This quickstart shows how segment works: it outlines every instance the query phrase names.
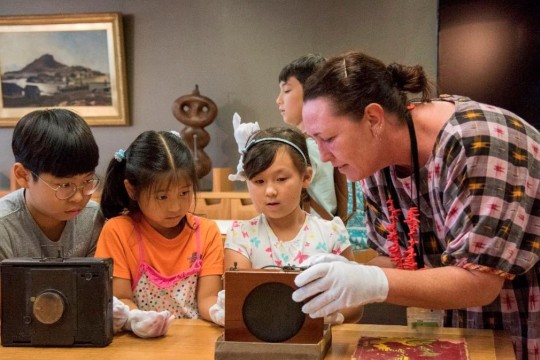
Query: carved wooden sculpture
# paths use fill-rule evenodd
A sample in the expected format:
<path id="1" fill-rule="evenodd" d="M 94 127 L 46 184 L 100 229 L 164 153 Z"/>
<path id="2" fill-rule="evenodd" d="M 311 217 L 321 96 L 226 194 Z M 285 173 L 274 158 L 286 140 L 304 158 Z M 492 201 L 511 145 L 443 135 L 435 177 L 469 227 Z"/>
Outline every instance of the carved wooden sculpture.
<path id="1" fill-rule="evenodd" d="M 173 104 L 173 114 L 177 120 L 187 126 L 181 132 L 182 138 L 188 145 L 192 149 L 198 178 L 200 179 L 209 173 L 212 167 L 211 158 L 202 150 L 210 143 L 210 135 L 204 128 L 212 123 L 215 119 L 217 115 L 217 107 L 215 103 L 207 97 L 201 95 L 197 84 L 192 94 L 182 96 L 175 100 Z"/>

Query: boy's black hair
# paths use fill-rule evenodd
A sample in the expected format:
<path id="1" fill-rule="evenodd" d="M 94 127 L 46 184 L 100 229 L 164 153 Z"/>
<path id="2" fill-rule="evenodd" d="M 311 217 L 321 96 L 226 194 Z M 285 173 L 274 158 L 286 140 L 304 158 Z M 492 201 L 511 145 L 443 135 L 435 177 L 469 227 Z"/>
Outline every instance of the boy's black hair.
<path id="1" fill-rule="evenodd" d="M 308 77 L 314 73 L 326 60 L 323 56 L 316 54 L 307 54 L 296 59 L 284 67 L 281 71 L 279 75 L 279 82 L 286 82 L 289 78 L 293 76 L 299 81 L 303 87 Z"/>
<path id="2" fill-rule="evenodd" d="M 99 150 L 90 128 L 82 117 L 67 109 L 54 108 L 45 110 L 38 110 L 28 113 L 18 121 L 13 132 L 12 148 L 16 163 L 20 162 L 24 167 L 35 174 L 48 173 L 56 177 L 63 178 L 95 171 L 99 161 Z"/>

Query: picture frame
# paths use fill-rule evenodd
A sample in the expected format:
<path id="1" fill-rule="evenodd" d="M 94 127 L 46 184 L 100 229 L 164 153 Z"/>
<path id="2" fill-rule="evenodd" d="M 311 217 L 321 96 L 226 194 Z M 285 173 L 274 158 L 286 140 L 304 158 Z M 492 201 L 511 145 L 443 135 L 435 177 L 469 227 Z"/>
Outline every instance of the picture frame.
<path id="1" fill-rule="evenodd" d="M 20 16 L 0 16 L 0 76 L 2 85 L 0 91 L 0 127 L 13 127 L 22 116 L 34 110 L 59 107 L 70 109 L 80 115 L 92 126 L 125 126 L 129 125 L 122 17 L 120 13 L 82 13 L 80 14 L 63 14 Z"/>

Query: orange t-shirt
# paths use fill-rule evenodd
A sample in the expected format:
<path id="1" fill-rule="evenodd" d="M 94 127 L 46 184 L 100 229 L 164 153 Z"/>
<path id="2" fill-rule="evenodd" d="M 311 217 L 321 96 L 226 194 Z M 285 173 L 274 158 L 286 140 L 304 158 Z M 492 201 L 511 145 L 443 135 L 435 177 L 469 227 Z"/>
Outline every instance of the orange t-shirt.
<path id="1" fill-rule="evenodd" d="M 163 276 L 172 276 L 190 268 L 195 260 L 196 249 L 196 231 L 186 225 L 181 233 L 173 239 L 167 239 L 155 230 L 142 216 L 138 222 L 129 216 L 119 216 L 111 219 L 106 222 L 99 237 L 95 257 L 109 257 L 113 259 L 113 277 L 127 279 L 133 282 L 137 277 L 139 261 L 139 237 L 134 224 L 137 224 L 145 252 L 146 262 L 159 272 Z M 216 275 L 223 275 L 223 245 L 219 229 L 214 221 L 199 217 L 200 250 L 202 258 L 202 266 L 199 276 Z M 186 214 L 189 224 L 195 223 L 193 214 Z"/>

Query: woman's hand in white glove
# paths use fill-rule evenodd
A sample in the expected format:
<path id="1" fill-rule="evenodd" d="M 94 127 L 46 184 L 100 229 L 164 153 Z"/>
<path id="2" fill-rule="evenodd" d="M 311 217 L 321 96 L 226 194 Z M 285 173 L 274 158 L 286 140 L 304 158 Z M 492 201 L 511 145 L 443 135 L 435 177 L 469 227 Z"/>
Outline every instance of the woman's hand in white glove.
<path id="1" fill-rule="evenodd" d="M 145 311 L 134 309 L 129 311 L 128 318 L 125 324 L 124 329 L 132 331 L 133 333 L 142 338 L 160 337 L 166 334 L 171 323 L 175 316 L 170 314 L 169 311 L 165 310 L 160 312 L 152 311 Z"/>
<path id="2" fill-rule="evenodd" d="M 129 307 L 113 295 L 113 309 L 112 313 L 113 315 L 113 333 L 115 334 L 121 331 L 125 324 L 128 318 L 129 311 Z"/>
<path id="3" fill-rule="evenodd" d="M 315 264 L 295 277 L 295 283 L 299 288 L 292 295 L 293 301 L 300 302 L 313 297 L 302 306 L 302 311 L 308 314 L 313 318 L 328 316 L 342 309 L 374 302 L 381 302 L 386 300 L 389 286 L 387 278 L 382 269 L 376 266 L 362 265 L 352 262 L 333 261 Z"/>
<path id="4" fill-rule="evenodd" d="M 212 320 L 215 324 L 222 326 L 224 326 L 225 310 L 225 290 L 220 290 L 222 291 L 219 291 L 216 304 L 212 305 L 209 310 L 209 313 Z"/>

